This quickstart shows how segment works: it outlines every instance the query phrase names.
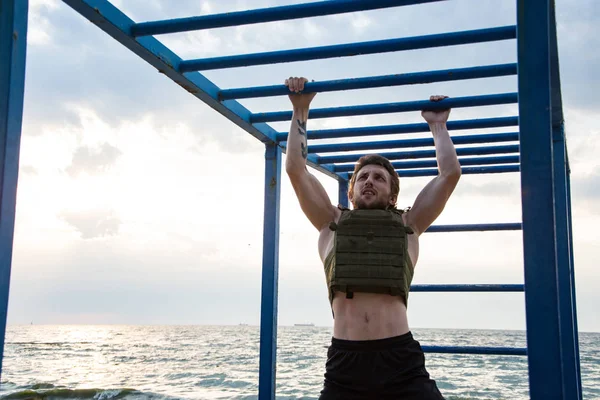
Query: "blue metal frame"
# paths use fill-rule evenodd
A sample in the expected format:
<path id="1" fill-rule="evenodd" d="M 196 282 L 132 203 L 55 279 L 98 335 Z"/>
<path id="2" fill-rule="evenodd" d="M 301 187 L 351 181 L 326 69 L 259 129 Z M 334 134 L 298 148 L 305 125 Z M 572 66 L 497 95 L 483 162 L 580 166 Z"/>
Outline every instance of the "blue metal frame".
<path id="1" fill-rule="evenodd" d="M 552 108 L 549 58 L 550 0 L 517 0 L 518 38 L 519 100 L 521 161 L 521 172 L 525 282 L 526 312 L 530 391 L 531 399 L 563 399 L 562 349 L 560 335 L 559 306 L 556 261 L 556 246 L 554 204 L 552 131 Z"/>
<path id="2" fill-rule="evenodd" d="M 375 135 L 401 134 L 429 132 L 430 128 L 426 123 L 415 123 L 411 124 L 388 125 L 337 129 L 308 130 L 307 134 L 307 138 L 312 140 L 319 139 L 325 139 L 374 136 Z M 513 116 L 511 117 L 483 118 L 479 119 L 450 121 L 446 124 L 449 131 L 504 127 L 511 126 L 518 126 L 518 117 Z M 287 140 L 287 132 L 278 132 L 275 138 L 279 141 L 283 141 Z"/>
<path id="3" fill-rule="evenodd" d="M 473 67 L 421 72 L 369 77 L 345 79 L 316 82 L 309 82 L 304 85 L 303 93 L 313 93 L 371 88 L 396 86 L 471 79 L 505 76 L 517 74 L 517 63 Z M 223 90 L 219 93 L 219 98 L 223 100 L 247 98 L 255 98 L 286 95 L 290 92 L 288 87 L 284 85 L 273 85 L 269 86 L 238 88 Z"/>
<path id="4" fill-rule="evenodd" d="M 371 10 L 435 2 L 443 0 L 329 0 L 309 3 L 234 12 L 186 18 L 146 22 L 135 24 L 132 30 L 133 36 L 144 36 L 225 27 L 295 19 Z"/>
<path id="5" fill-rule="evenodd" d="M 308 48 L 219 57 L 183 61 L 179 67 L 179 72 L 201 71 L 271 64 L 300 61 L 383 53 L 447 46 L 470 44 L 494 41 L 510 40 L 516 38 L 516 26 L 505 26 L 493 28 L 413 37 L 383 40 Z"/>
<path id="6" fill-rule="evenodd" d="M 500 146 L 466 147 L 460 148 L 456 148 L 456 152 L 458 156 L 487 155 L 498 154 L 519 153 L 519 145 L 502 145 Z M 396 160 L 431 158 L 435 158 L 435 150 L 414 150 L 412 151 L 396 152 L 378 153 L 391 161 Z M 350 154 L 331 156 L 322 156 L 318 157 L 318 161 L 323 165 L 332 164 L 336 164 L 355 162 L 367 153 L 361 153 L 359 154 Z"/>
<path id="7" fill-rule="evenodd" d="M 453 136 L 464 175 L 521 172 L 523 223 L 450 225 L 431 226 L 426 232 L 502 231 L 523 229 L 525 284 L 439 285 L 413 285 L 412 292 L 525 292 L 528 349 L 510 348 L 424 346 L 424 351 L 446 353 L 527 355 L 529 365 L 530 397 L 535 400 L 581 398 L 581 384 L 573 254 L 569 167 L 564 137 L 554 0 L 517 0 L 517 25 L 422 36 L 184 61 L 152 35 L 310 17 L 435 2 L 439 0 L 336 0 L 171 20 L 136 23 L 106 0 L 62 0 L 67 4 L 169 78 L 265 144 L 265 207 L 263 252 L 259 395 L 260 400 L 275 399 L 279 218 L 282 153 L 285 149 L 287 132 L 278 132 L 266 122 L 290 120 L 291 112 L 253 113 L 234 99 L 286 95 L 287 87 L 280 85 L 245 88 L 222 89 L 196 71 L 360 55 L 517 39 L 518 63 L 307 83 L 306 92 L 325 92 L 492 77 L 518 74 L 518 92 L 447 99 L 438 103 L 423 101 L 362 105 L 311 110 L 311 119 L 321 118 L 519 103 L 519 116 L 448 122 L 449 130 L 519 126 L 518 132 Z M 0 204 L 0 304 L 3 352 L 14 224 L 20 131 L 22 115 L 27 19 L 27 0 L 4 0 L 0 17 Z M 383 140 L 309 145 L 307 164 L 338 181 L 338 202 L 348 207 L 348 184 L 353 168 L 352 164 L 368 150 L 383 150 L 381 154 L 391 159 L 401 177 L 438 175 L 434 149 L 413 150 L 418 147 L 433 147 L 433 139 Z M 430 130 L 426 123 L 308 131 L 308 139 L 344 139 L 352 137 L 424 132 Z M 485 146 L 481 144 L 515 142 L 507 145 Z"/>
<path id="8" fill-rule="evenodd" d="M 274 144 L 267 144 L 265 152 L 265 185 L 263 251 L 261 310 L 259 378 L 259 400 L 270 400 L 275 398 L 276 374 L 277 326 L 277 314 L 279 254 L 279 231 L 281 176 L 282 155 L 281 148 Z"/>
<path id="9" fill-rule="evenodd" d="M 335 144 L 309 145 L 308 150 L 308 154 L 334 152 L 371 150 L 394 149 L 435 146 L 432 138 L 420 138 L 418 139 L 412 139 L 360 142 L 356 142 Z M 502 142 L 511 142 L 518 141 L 519 133 L 499 133 L 497 134 L 487 134 L 454 136 L 450 136 L 455 145 L 468 144 L 497 143 Z"/>
<path id="10" fill-rule="evenodd" d="M 561 328 L 560 332 L 562 352 L 561 358 L 564 382 L 563 387 L 565 399 L 570 392 L 580 397 L 578 383 L 578 373 L 576 353 L 574 325 L 573 294 L 571 290 L 571 267 L 567 201 L 567 182 L 566 149 L 563 137 L 563 127 L 556 127 L 553 144 L 555 190 L 554 205 L 555 203 L 557 278 L 559 295 L 559 311 Z"/>
<path id="11" fill-rule="evenodd" d="M 311 110 L 310 115 L 311 119 L 315 119 L 348 116 L 373 115 L 377 114 L 420 111 L 425 109 L 430 110 L 441 110 L 451 108 L 460 108 L 510 104 L 514 104 L 518 102 L 518 93 L 503 93 L 498 94 L 450 98 L 434 103 L 428 100 L 418 101 L 350 106 L 319 109 Z M 282 111 L 279 112 L 254 113 L 250 115 L 250 122 L 254 123 L 265 122 L 288 121 L 292 118 L 292 111 Z"/>
<path id="12" fill-rule="evenodd" d="M 21 134 L 24 94 L 28 13 L 28 0 L 8 0 L 2 2 L 0 17 L 0 194 L 0 337 L 1 341 L 0 350 L 0 377 L 2 370 L 9 295 L 15 218 Z"/>

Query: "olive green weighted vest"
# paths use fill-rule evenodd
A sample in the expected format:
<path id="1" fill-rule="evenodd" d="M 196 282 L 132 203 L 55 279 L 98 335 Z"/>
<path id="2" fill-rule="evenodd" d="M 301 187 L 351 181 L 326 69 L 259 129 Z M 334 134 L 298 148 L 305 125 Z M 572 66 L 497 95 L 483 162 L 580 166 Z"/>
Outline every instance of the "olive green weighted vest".
<path id="1" fill-rule="evenodd" d="M 412 229 L 404 225 L 402 217 L 403 211 L 394 209 L 388 210 L 353 210 L 343 209 L 338 223 L 331 223 L 329 228 L 335 231 L 334 247 L 325 261 L 325 272 L 329 290 L 329 299 L 332 304 L 335 291 L 345 292 L 347 298 L 352 298 L 354 292 L 363 292 L 387 294 L 395 296 L 401 296 L 406 305 L 413 274 L 413 266 L 408 253 L 408 235 L 413 233 Z"/>

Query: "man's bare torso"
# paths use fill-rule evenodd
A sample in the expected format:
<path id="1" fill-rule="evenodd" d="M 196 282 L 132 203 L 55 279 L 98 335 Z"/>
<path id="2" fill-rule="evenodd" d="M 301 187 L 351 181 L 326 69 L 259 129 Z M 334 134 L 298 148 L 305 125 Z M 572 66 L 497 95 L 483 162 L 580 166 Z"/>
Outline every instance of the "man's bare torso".
<path id="1" fill-rule="evenodd" d="M 334 337 L 347 340 L 373 340 L 402 335 L 409 331 L 406 306 L 400 297 L 385 294 L 363 293 L 354 293 L 353 299 L 347 299 L 344 293 L 336 292 L 333 301 L 334 323 Z M 333 248 L 335 232 L 326 227 L 319 232 L 318 250 L 322 261 L 324 261 Z M 419 251 L 418 235 L 409 235 L 408 242 L 408 252 L 414 267 L 417 263 Z M 341 210 L 336 211 L 335 222 L 337 223 L 341 215 Z M 406 224 L 406 213 L 403 217 Z"/>

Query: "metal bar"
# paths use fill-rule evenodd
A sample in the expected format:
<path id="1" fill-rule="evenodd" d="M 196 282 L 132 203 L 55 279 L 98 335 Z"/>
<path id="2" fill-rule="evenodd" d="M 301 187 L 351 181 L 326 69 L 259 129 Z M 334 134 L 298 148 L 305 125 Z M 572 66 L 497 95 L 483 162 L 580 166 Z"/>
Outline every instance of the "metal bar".
<path id="1" fill-rule="evenodd" d="M 518 39 L 519 97 L 522 202 L 525 279 L 525 293 L 530 393 L 531 399 L 563 400 L 560 332 L 556 270 L 556 250 L 553 196 L 553 174 L 549 56 L 549 0 L 517 0 Z"/>
<path id="2" fill-rule="evenodd" d="M 280 203 L 281 181 L 281 148 L 273 144 L 267 144 L 265 152 L 265 181 L 263 255 L 261 301 L 260 351 L 259 372 L 259 400 L 275 400 L 276 376 L 277 324 L 279 251 Z"/>
<path id="3" fill-rule="evenodd" d="M 556 232 L 556 245 L 557 273 L 560 323 L 561 327 L 560 333 L 561 337 L 562 355 L 561 359 L 562 365 L 564 394 L 564 398 L 580 397 L 579 388 L 579 381 L 575 341 L 573 303 L 572 292 L 570 249 L 568 219 L 566 169 L 566 152 L 563 131 L 563 127 L 554 127 L 553 130 L 561 130 L 554 135 L 555 139 L 553 144 L 554 168 L 554 197 Z"/>
<path id="4" fill-rule="evenodd" d="M 422 350 L 427 353 L 435 353 L 458 354 L 471 354 L 494 355 L 527 356 L 527 348 L 516 348 L 494 347 L 448 346 L 422 346 Z"/>
<path id="5" fill-rule="evenodd" d="M 351 151 L 374 150 L 385 149 L 406 148 L 434 146 L 434 142 L 432 138 L 421 138 L 417 139 L 392 140 L 384 141 L 376 141 L 334 144 L 312 145 L 308 145 L 308 153 L 317 153 L 338 152 Z M 469 144 L 490 143 L 518 141 L 518 133 L 513 133 L 485 134 L 474 135 L 452 136 L 451 139 L 455 145 Z"/>
<path id="6" fill-rule="evenodd" d="M 479 157 L 459 158 L 459 162 L 461 166 L 476 166 L 496 164 L 519 164 L 519 156 L 510 156 Z M 402 169 L 437 168 L 437 160 L 434 159 L 430 160 L 402 161 L 392 162 L 392 166 L 396 169 Z M 350 164 L 344 164 L 342 165 L 334 165 L 334 172 L 346 172 L 354 170 L 354 165 Z"/>
<path id="7" fill-rule="evenodd" d="M 106 0 L 62 0 L 69 6 L 101 29 L 191 94 L 201 100 L 263 143 L 273 142 L 277 132 L 267 124 L 249 124 L 250 111 L 238 102 L 233 100 L 222 102 L 218 101 L 219 87 L 198 72 L 182 74 L 178 69 L 182 59 L 153 37 L 133 38 L 130 33 L 134 23 L 130 18 Z M 316 163 L 314 157 L 309 157 L 306 164 L 335 179 L 339 179 L 338 175 Z"/>
<path id="8" fill-rule="evenodd" d="M 485 174 L 506 173 L 519 172 L 519 165 L 503 165 L 501 166 L 475 167 L 465 167 L 461 168 L 462 174 Z M 437 176 L 439 172 L 437 168 L 433 168 L 431 169 L 407 170 L 396 170 L 400 177 L 414 177 L 433 176 Z"/>
<path id="9" fill-rule="evenodd" d="M 515 39 L 516 37 L 516 26 L 504 26 L 493 28 L 402 38 L 316 47 L 228 56 L 189 60 L 183 61 L 180 66 L 179 72 L 185 72 L 220 69 L 290 62 L 332 58 L 401 51 L 468 44 Z"/>
<path id="10" fill-rule="evenodd" d="M 473 224 L 451 225 L 435 225 L 428 228 L 426 232 L 430 233 L 449 232 L 464 232 L 487 231 L 506 231 L 521 230 L 522 228 L 521 223 L 490 223 L 486 224 Z"/>
<path id="11" fill-rule="evenodd" d="M 2 371 L 10 284 L 16 205 L 21 133 L 23 112 L 27 41 L 28 15 L 28 0 L 8 0 L 1 3 L 0 10 L 0 376 Z"/>
<path id="12" fill-rule="evenodd" d="M 557 33 L 555 9 L 555 2 L 550 2 L 550 13 L 549 17 L 550 21 L 549 32 L 549 44 L 550 72 L 552 111 L 552 125 L 556 127 L 562 126 L 564 121 L 562 102 L 561 83 L 560 77 L 558 48 L 557 39 Z M 581 393 L 579 393 L 580 399 L 581 397 Z"/>
<path id="13" fill-rule="evenodd" d="M 496 154 L 519 153 L 519 145 L 502 145 L 500 146 L 468 147 L 464 148 L 457 148 L 456 152 L 458 156 L 489 155 Z M 424 158 L 432 158 L 436 157 L 436 150 L 414 150 L 414 151 L 379 153 L 381 156 L 385 157 L 389 160 L 419 159 Z M 329 164 L 351 162 L 355 162 L 362 157 L 366 155 L 366 153 L 359 154 L 355 154 L 330 156 L 320 156 L 318 160 L 322 165 Z"/>
<path id="14" fill-rule="evenodd" d="M 348 186 L 348 182 L 349 181 L 340 179 L 338 182 L 338 204 L 342 206 L 347 208 L 349 207 Z"/>
<path id="15" fill-rule="evenodd" d="M 517 75 L 517 63 L 494 65 L 473 67 L 409 73 L 348 79 L 332 80 L 320 82 L 309 82 L 304 85 L 304 93 L 326 92 L 406 85 L 484 78 Z M 272 96 L 281 96 L 289 94 L 289 88 L 283 85 L 265 86 L 229 89 L 220 91 L 219 96 L 220 100 L 267 97 Z"/>
<path id="16" fill-rule="evenodd" d="M 376 136 L 390 134 L 403 134 L 410 133 L 429 132 L 431 129 L 427 123 L 414 123 L 412 124 L 387 125 L 352 128 L 313 130 L 307 132 L 308 138 L 313 140 L 324 139 L 343 138 L 361 136 Z M 451 121 L 447 122 L 448 131 L 457 130 L 480 129 L 513 126 L 518 126 L 518 116 L 512 116 L 510 117 L 501 117 Z M 279 141 L 283 141 L 287 140 L 287 132 L 278 132 L 275 138 Z"/>
<path id="17" fill-rule="evenodd" d="M 572 221 L 571 198 L 570 176 L 570 172 L 568 158 L 568 152 L 566 152 L 567 163 L 566 161 L 567 169 L 566 181 L 567 189 L 567 203 L 568 221 L 569 233 L 570 263 L 571 283 L 572 281 L 571 289 L 571 293 L 573 304 L 574 328 L 576 355 L 576 362 L 578 373 L 578 389 L 580 396 L 582 392 L 581 373 L 579 343 L 579 335 L 577 313 L 576 283 L 575 278 L 574 258 Z"/>
<path id="18" fill-rule="evenodd" d="M 136 37 L 217 28 L 287 20 L 371 10 L 434 2 L 442 0 L 331 0 L 324 1 L 241 11 L 230 12 L 218 14 L 146 22 L 135 24 L 131 33 Z"/>
<path id="19" fill-rule="evenodd" d="M 520 284 L 423 284 L 419 285 L 411 285 L 410 292 L 524 292 L 524 285 Z"/>
<path id="20" fill-rule="evenodd" d="M 316 109 L 310 111 L 310 119 L 350 116 L 369 115 L 429 110 L 439 110 L 451 108 L 461 108 L 510 104 L 518 103 L 518 93 L 503 93 L 501 94 L 485 95 L 454 98 L 448 98 L 438 102 L 433 102 L 428 100 L 393 103 L 374 104 Z M 292 111 L 281 111 L 277 112 L 254 113 L 250 115 L 250 123 L 286 121 L 291 119 L 292 115 Z"/>

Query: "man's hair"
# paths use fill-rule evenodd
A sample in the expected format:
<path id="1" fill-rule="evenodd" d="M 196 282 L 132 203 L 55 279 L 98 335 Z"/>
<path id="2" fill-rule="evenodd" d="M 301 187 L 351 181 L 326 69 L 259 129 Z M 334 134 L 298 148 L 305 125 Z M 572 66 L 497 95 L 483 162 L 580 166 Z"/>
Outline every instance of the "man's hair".
<path id="1" fill-rule="evenodd" d="M 361 157 L 357 162 L 355 166 L 354 171 L 350 180 L 348 194 L 348 195 L 351 200 L 353 196 L 354 185 L 359 171 L 366 165 L 378 165 L 384 167 L 390 175 L 391 179 L 391 194 L 396 200 L 399 193 L 400 186 L 399 181 L 399 177 L 391 163 L 387 158 L 376 154 L 370 154 Z M 391 207 L 396 207 L 396 201 Z"/>

